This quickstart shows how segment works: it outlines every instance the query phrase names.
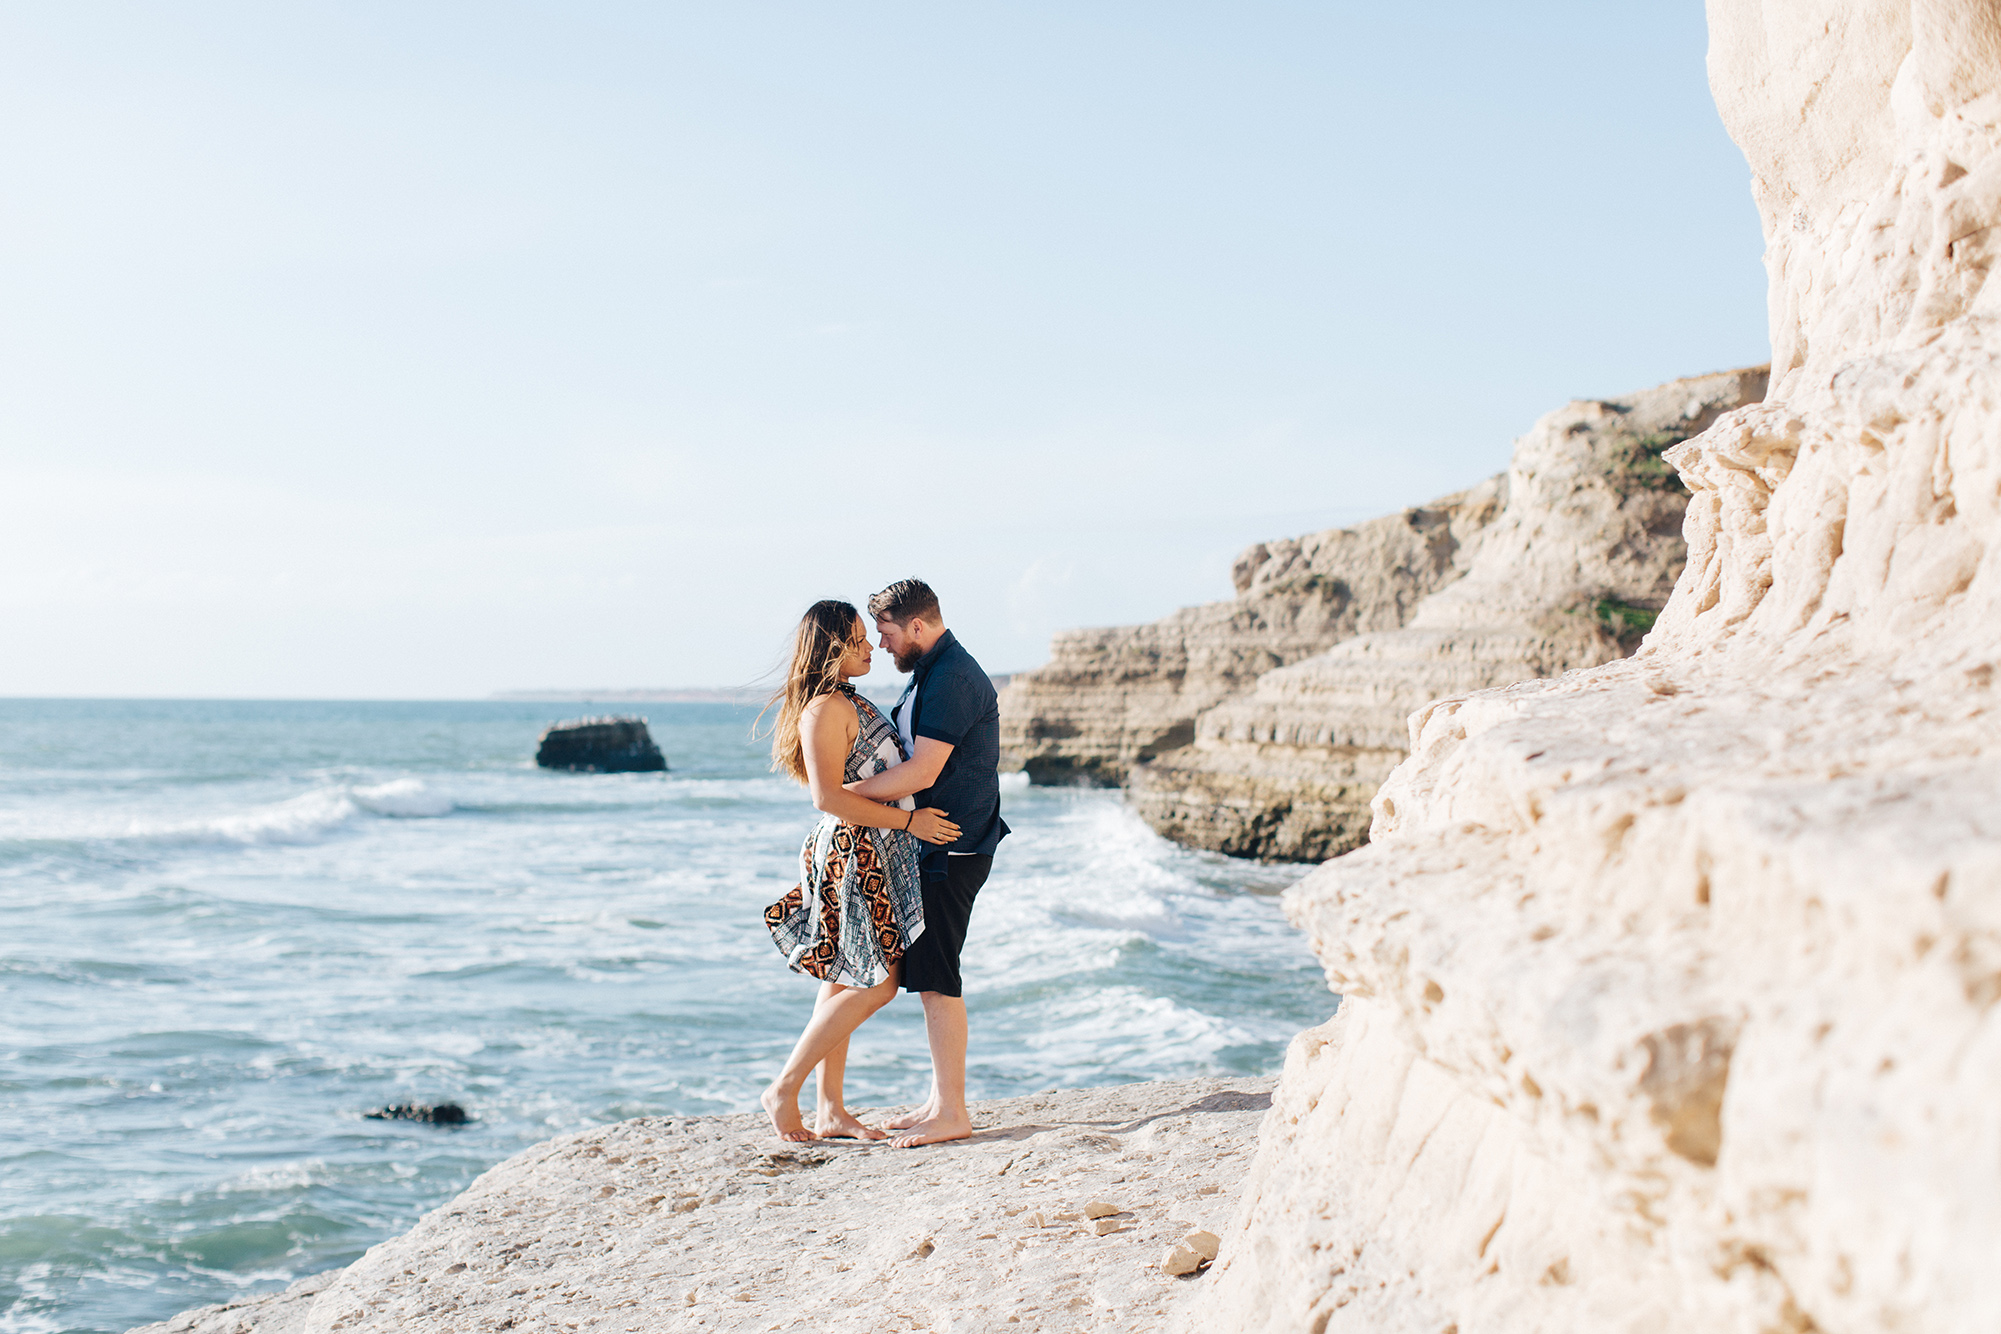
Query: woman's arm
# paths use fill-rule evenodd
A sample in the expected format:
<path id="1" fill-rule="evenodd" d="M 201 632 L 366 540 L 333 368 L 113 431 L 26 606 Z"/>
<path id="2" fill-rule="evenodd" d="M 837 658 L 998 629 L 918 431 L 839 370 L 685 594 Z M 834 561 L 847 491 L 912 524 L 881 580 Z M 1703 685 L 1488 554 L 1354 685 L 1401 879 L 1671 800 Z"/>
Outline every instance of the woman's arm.
<path id="1" fill-rule="evenodd" d="M 856 795 L 842 786 L 846 756 L 852 747 L 859 725 L 854 706 L 846 698 L 830 694 L 817 697 L 807 705 L 801 719 L 801 738 L 813 806 L 849 824 L 871 828 L 909 830 L 930 842 L 950 842 L 958 836 L 958 828 L 941 819 L 943 812 L 909 812 Z"/>

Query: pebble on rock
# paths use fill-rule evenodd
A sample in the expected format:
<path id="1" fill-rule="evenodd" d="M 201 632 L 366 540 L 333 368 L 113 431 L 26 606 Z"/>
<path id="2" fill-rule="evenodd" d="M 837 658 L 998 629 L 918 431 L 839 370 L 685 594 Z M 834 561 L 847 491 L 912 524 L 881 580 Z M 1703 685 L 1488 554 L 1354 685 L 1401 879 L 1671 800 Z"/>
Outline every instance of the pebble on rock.
<path id="1" fill-rule="evenodd" d="M 1083 1213 L 1086 1218 L 1096 1219 L 1124 1212 L 1120 1206 L 1103 1201 L 1093 1201 L 1083 1205 Z"/>
<path id="2" fill-rule="evenodd" d="M 1181 1276 L 1196 1272 L 1202 1265 L 1202 1257 L 1184 1245 L 1176 1244 L 1167 1249 L 1159 1263 L 1159 1268 L 1168 1275 Z"/>
<path id="3" fill-rule="evenodd" d="M 1219 1252 L 1220 1240 L 1216 1233 L 1205 1230 L 1197 1230 L 1186 1235 L 1180 1244 L 1194 1252 L 1206 1263 L 1215 1260 Z"/>
<path id="4" fill-rule="evenodd" d="M 1126 1224 L 1114 1217 L 1107 1216 L 1097 1218 L 1093 1226 L 1095 1234 L 1102 1236 L 1126 1230 Z"/>

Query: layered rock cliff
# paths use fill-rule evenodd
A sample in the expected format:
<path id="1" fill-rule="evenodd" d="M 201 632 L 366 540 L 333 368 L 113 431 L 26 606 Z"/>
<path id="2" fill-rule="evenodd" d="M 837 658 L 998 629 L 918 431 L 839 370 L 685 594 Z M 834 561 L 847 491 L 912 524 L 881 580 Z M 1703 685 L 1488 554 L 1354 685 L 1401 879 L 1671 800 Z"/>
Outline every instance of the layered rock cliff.
<path id="1" fill-rule="evenodd" d="M 1004 767 L 1027 770 L 1032 782 L 1120 784 L 1134 765 L 1189 744 L 1199 712 L 1252 686 L 1261 674 L 1311 655 L 1358 632 L 1400 625 L 1421 598 L 1463 575 L 1469 541 L 1499 512 L 1503 479 L 1495 478 L 1469 490 L 1369 523 L 1256 545 L 1240 555 L 1233 568 L 1234 600 L 1187 608 L 1153 624 L 1068 631 L 1054 637 L 1050 664 L 1015 676 L 1000 699 Z"/>
<path id="2" fill-rule="evenodd" d="M 1134 807 L 1154 828 L 1178 841 L 1239 855 L 1316 861 L 1357 847 L 1367 835 L 1370 798 L 1406 752 L 1405 718 L 1428 699 L 1604 663 L 1630 653 L 1667 600 L 1685 558 L 1681 527 L 1687 492 L 1661 455 L 1730 410 L 1763 398 L 1764 367 L 1679 380 L 1617 400 L 1575 402 L 1545 416 L 1518 443 L 1502 489 L 1506 506 L 1463 549 L 1463 576 L 1417 602 L 1400 625 L 1367 629 L 1320 654 L 1259 676 L 1250 689 L 1197 715 L 1192 745 L 1132 769 L 1129 786 Z"/>
<path id="3" fill-rule="evenodd" d="M 1734 411 L 1668 455 L 1689 485 L 1688 563 L 1658 624 L 1631 660 L 1428 704 L 1410 719 L 1411 752 L 1376 797 L 1370 844 L 1308 876 L 1287 900 L 1345 1000 L 1338 1019 L 1296 1042 L 1214 1284 L 1184 1327 L 1205 1330 L 1983 1331 L 2001 1328 L 2001 1073 L 2001 708 L 2001 288 L 1986 281 L 2001 234 L 2001 10 L 1986 0 L 1711 0 L 1710 72 L 1720 112 L 1749 160 L 1767 241 L 1775 378 L 1766 402 Z"/>

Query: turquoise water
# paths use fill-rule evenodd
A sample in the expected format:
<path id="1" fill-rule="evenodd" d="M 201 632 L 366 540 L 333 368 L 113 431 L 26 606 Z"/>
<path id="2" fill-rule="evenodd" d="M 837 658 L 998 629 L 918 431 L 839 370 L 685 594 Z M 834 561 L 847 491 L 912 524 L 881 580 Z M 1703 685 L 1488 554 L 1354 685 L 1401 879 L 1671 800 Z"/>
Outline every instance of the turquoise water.
<path id="1" fill-rule="evenodd" d="M 632 1115 L 744 1111 L 777 1067 L 811 1007 L 812 983 L 783 969 L 759 912 L 794 883 L 797 847 L 813 816 L 800 789 L 768 773 L 745 708 L 696 704 L 643 705 L 672 768 L 667 775 L 551 775 L 529 760 L 542 725 L 589 709 L 564 704 L 0 701 L 0 1331 L 117 1330 L 344 1263 L 450 1197 L 490 1164 L 546 1136 Z M 1289 1036 L 1334 1007 L 1302 940 L 1282 923 L 1274 896 L 1301 873 L 1175 849 L 1146 830 L 1111 792 L 1009 787 L 1003 801 L 1013 828 L 974 918 L 966 965 L 974 1095 L 1277 1068 Z M 857 1035 L 848 1086 L 857 1106 L 912 1100 L 924 1090 L 927 1065 L 918 1005 L 903 998 Z M 460 1100 L 478 1120 L 460 1129 L 366 1120 L 362 1112 L 390 1102 Z"/>

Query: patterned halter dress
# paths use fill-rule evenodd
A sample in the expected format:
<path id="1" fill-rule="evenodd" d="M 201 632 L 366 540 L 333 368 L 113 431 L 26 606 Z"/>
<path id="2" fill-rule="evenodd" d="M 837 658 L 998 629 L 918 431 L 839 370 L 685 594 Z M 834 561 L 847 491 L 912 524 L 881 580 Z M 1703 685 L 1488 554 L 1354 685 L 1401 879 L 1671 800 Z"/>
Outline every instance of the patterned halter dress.
<path id="1" fill-rule="evenodd" d="M 904 831 L 862 828 L 825 814 L 805 839 L 800 856 L 801 883 L 765 911 L 765 922 L 790 968 L 822 980 L 862 988 L 878 985 L 924 930 L 918 840 Z M 897 729 L 874 704 L 843 682 L 839 688 L 856 708 L 860 730 L 845 762 L 843 782 L 854 782 L 881 772 L 906 759 Z M 915 807 L 908 796 L 897 803 L 903 810 Z"/>

